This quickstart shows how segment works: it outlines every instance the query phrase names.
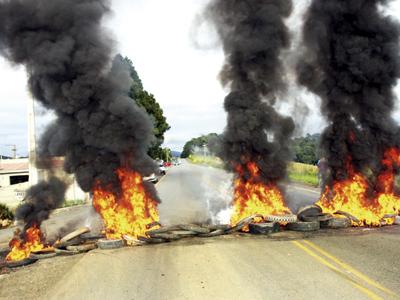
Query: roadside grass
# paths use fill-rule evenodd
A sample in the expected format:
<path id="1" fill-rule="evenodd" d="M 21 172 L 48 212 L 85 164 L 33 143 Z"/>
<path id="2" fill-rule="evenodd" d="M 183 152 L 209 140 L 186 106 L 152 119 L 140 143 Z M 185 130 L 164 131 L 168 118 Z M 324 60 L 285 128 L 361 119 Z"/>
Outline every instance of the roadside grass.
<path id="1" fill-rule="evenodd" d="M 317 166 L 305 164 L 301 163 L 291 162 L 288 167 L 288 175 L 290 180 L 294 182 L 301 183 L 309 185 L 312 185 L 316 187 L 318 186 L 318 168 Z"/>
<path id="2" fill-rule="evenodd" d="M 318 185 L 318 170 L 317 166 L 300 163 L 295 162 L 291 162 L 288 166 L 288 173 L 289 179 L 293 182 L 300 183 L 317 187 Z M 191 154 L 187 160 L 194 164 L 205 165 L 217 168 L 223 168 L 223 162 L 219 158 L 211 156 L 192 155 Z"/>
<path id="3" fill-rule="evenodd" d="M 219 168 L 223 168 L 223 161 L 217 157 L 210 156 L 190 155 L 188 158 L 189 161 L 194 164 L 205 165 L 212 167 Z"/>
<path id="4" fill-rule="evenodd" d="M 62 208 L 72 207 L 75 206 L 84 205 L 86 203 L 85 200 L 79 199 L 75 200 L 66 200 L 63 205 Z"/>

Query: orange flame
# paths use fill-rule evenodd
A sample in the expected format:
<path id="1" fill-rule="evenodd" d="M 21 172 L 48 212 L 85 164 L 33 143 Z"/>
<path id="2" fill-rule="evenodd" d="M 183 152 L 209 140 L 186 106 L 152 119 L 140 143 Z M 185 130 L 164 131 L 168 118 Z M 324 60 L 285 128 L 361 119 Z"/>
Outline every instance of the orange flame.
<path id="1" fill-rule="evenodd" d="M 365 176 L 354 171 L 350 158 L 347 167 L 349 178 L 345 180 L 334 182 L 332 188 L 327 187 L 320 199 L 316 204 L 322 207 L 325 213 L 334 213 L 338 211 L 342 211 L 350 214 L 357 218 L 359 222 L 352 222 L 354 226 L 381 226 L 383 221 L 387 224 L 392 224 L 394 220 L 386 217 L 390 215 L 397 215 L 400 211 L 400 198 L 394 194 L 395 176 L 394 165 L 400 165 L 400 150 L 395 148 L 390 148 L 385 154 L 382 163 L 384 170 L 377 178 L 376 191 L 372 190 L 368 181 Z"/>
<path id="2" fill-rule="evenodd" d="M 254 163 L 248 163 L 247 168 L 249 170 L 251 177 L 247 180 L 242 179 L 242 176 L 234 181 L 234 187 L 233 213 L 231 216 L 231 224 L 234 226 L 242 219 L 255 214 L 260 214 L 264 216 L 274 214 L 281 215 L 290 213 L 290 209 L 285 204 L 284 198 L 282 193 L 276 185 L 272 183 L 268 184 L 261 183 L 259 179 L 260 173 L 258 166 Z M 237 174 L 242 175 L 244 170 L 239 166 L 237 169 Z"/>
<path id="3" fill-rule="evenodd" d="M 107 238 L 112 239 L 120 239 L 124 235 L 129 235 L 133 237 L 144 236 L 147 230 L 147 225 L 159 221 L 157 206 L 157 202 L 151 198 L 145 190 L 141 176 L 139 173 L 122 168 L 116 171 L 120 181 L 122 193 L 119 198 L 111 192 L 104 189 L 98 186 L 94 189 L 93 201 L 93 205 L 96 210 L 101 216 L 105 224 Z"/>
<path id="4" fill-rule="evenodd" d="M 29 257 L 32 252 L 39 251 L 45 249 L 49 249 L 53 247 L 45 246 L 42 242 L 42 234 L 39 228 L 35 224 L 33 226 L 26 230 L 25 237 L 25 241 L 23 241 L 18 238 L 14 238 L 10 241 L 9 245 L 11 250 L 6 257 L 6 261 L 20 261 Z"/>

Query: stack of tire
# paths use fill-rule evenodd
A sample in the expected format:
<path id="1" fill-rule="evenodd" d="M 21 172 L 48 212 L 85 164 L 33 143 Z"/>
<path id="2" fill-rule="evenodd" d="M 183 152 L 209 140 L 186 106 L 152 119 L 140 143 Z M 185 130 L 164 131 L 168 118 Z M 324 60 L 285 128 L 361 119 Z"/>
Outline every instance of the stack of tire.
<path id="1" fill-rule="evenodd" d="M 348 217 L 344 216 L 334 216 L 330 214 L 323 213 L 322 208 L 317 205 L 312 205 L 301 208 L 298 212 L 297 215 L 299 221 L 297 222 L 288 224 L 287 228 L 290 230 L 299 231 L 316 231 L 320 229 L 333 229 L 346 228 L 351 226 L 351 221 Z"/>

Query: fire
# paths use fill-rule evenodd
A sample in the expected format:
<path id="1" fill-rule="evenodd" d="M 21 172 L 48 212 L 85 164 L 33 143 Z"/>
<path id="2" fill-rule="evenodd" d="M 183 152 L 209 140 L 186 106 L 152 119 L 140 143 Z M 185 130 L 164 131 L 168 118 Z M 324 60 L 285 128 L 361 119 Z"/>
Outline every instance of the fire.
<path id="1" fill-rule="evenodd" d="M 274 214 L 281 215 L 290 213 L 290 209 L 285 204 L 284 198 L 282 193 L 274 183 L 266 184 L 260 182 L 260 171 L 258 167 L 255 163 L 248 163 L 247 168 L 250 174 L 250 178 L 247 180 L 242 179 L 241 175 L 234 183 L 234 188 L 233 213 L 231 217 L 231 224 L 236 225 L 241 220 L 251 215 L 258 214 L 265 215 L 263 216 Z M 242 175 L 243 171 L 242 167 L 237 167 L 237 173 Z"/>
<path id="2" fill-rule="evenodd" d="M 391 148 L 385 152 L 382 162 L 383 170 L 378 176 L 376 186 L 373 190 L 367 179 L 363 174 L 355 172 L 350 159 L 347 164 L 347 169 L 349 176 L 346 180 L 334 182 L 332 188 L 326 187 L 325 191 L 317 204 L 322 207 L 325 213 L 334 213 L 338 211 L 342 211 L 350 214 L 357 218 L 359 222 L 353 222 L 353 226 L 381 226 L 383 221 L 387 224 L 392 224 L 394 220 L 386 217 L 400 213 L 400 198 L 394 193 L 395 177 L 394 165 L 400 166 L 400 150 L 395 148 Z"/>
<path id="3" fill-rule="evenodd" d="M 11 250 L 8 254 L 6 258 L 7 261 L 19 261 L 28 258 L 32 252 L 39 251 L 45 249 L 52 248 L 48 246 L 45 246 L 42 242 L 42 234 L 39 228 L 35 224 L 33 226 L 26 230 L 25 237 L 25 241 L 23 241 L 17 237 L 12 239 L 9 244 Z"/>
<path id="4" fill-rule="evenodd" d="M 93 205 L 96 210 L 101 216 L 105 224 L 107 238 L 112 239 L 119 239 L 124 235 L 129 235 L 136 238 L 139 236 L 145 236 L 148 229 L 146 226 L 159 220 L 157 206 L 157 202 L 151 198 L 145 190 L 141 175 L 138 173 L 121 167 L 117 172 L 120 181 L 122 193 L 119 198 L 111 192 L 98 187 L 94 188 Z"/>

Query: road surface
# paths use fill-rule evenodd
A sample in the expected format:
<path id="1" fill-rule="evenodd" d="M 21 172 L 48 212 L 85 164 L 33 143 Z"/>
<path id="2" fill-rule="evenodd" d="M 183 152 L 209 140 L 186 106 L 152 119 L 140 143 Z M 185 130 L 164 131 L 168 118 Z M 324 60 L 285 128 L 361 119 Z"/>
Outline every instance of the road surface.
<path id="1" fill-rule="evenodd" d="M 0 278 L 0 297 L 22 299 L 213 299 L 400 299 L 400 225 L 377 229 L 352 229 L 337 231 L 322 231 L 311 234 L 284 232 L 268 237 L 252 236 L 240 234 L 208 239 L 190 239 L 168 244 L 146 246 L 107 251 L 96 250 L 81 256 L 57 258 L 40 262 Z M 224 219 L 224 214 L 217 213 L 224 210 L 229 198 L 229 177 L 221 170 L 186 164 L 173 168 L 157 187 L 164 202 L 160 207 L 160 215 L 165 222 L 170 224 L 210 219 Z M 318 199 L 318 192 L 299 186 L 290 186 L 288 192 L 291 207 Z"/>

